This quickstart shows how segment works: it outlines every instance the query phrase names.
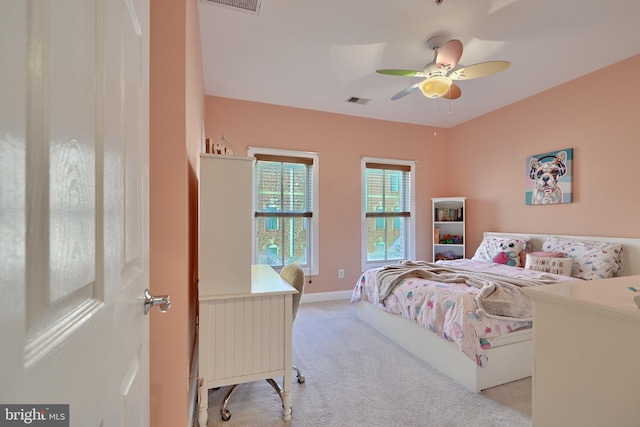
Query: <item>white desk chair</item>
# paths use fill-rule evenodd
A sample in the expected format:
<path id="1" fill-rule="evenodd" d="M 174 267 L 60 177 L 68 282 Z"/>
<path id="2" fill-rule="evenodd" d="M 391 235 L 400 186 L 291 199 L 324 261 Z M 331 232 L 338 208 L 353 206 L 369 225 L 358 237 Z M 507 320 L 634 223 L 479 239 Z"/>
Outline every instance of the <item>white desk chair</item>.
<path id="1" fill-rule="evenodd" d="M 295 288 L 299 293 L 292 295 L 292 323 L 294 322 L 298 311 L 305 284 L 305 278 L 303 269 L 297 264 L 288 264 L 281 270 L 280 275 L 285 281 Z M 223 399 L 220 411 L 221 417 L 223 421 L 229 420 L 231 416 L 230 412 L 227 408 L 228 401 L 232 395 L 238 388 L 242 384 L 237 384 L 232 386 Z M 272 386 L 279 396 L 284 406 L 283 392 L 281 387 L 272 379 L 265 380 Z M 298 383 L 302 384 L 306 381 L 297 367 L 291 366 L 296 373 Z"/>

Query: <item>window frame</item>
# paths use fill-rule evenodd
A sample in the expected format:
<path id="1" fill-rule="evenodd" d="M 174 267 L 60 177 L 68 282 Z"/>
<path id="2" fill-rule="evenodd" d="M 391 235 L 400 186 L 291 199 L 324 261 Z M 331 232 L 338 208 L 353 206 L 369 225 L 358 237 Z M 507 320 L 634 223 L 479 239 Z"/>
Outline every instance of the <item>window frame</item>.
<path id="1" fill-rule="evenodd" d="M 416 252 L 415 236 L 416 234 L 416 208 L 415 185 L 415 171 L 416 161 L 385 158 L 363 157 L 361 159 L 361 267 L 363 271 L 384 266 L 389 264 L 390 260 L 371 261 L 367 261 L 368 233 L 367 219 L 366 176 L 367 163 L 371 163 L 402 166 L 410 168 L 409 179 L 410 215 L 405 217 L 406 259 L 414 259 Z M 394 222 L 393 227 L 396 227 Z"/>
<path id="2" fill-rule="evenodd" d="M 269 155 L 287 157 L 296 157 L 300 158 L 311 159 L 312 163 L 311 167 L 313 176 L 312 189 L 312 216 L 306 217 L 309 224 L 309 240 L 307 248 L 308 252 L 308 264 L 302 266 L 306 276 L 311 276 L 318 275 L 319 267 L 319 158 L 319 154 L 315 152 L 271 148 L 255 147 L 249 146 L 247 152 L 249 157 L 255 157 L 255 155 Z M 257 238 L 258 233 L 256 215 L 256 196 L 255 192 L 256 172 L 256 166 L 257 160 L 254 159 L 252 170 L 252 215 L 253 219 L 252 224 L 252 263 L 255 264 L 258 258 Z M 278 272 L 280 267 L 274 267 Z"/>

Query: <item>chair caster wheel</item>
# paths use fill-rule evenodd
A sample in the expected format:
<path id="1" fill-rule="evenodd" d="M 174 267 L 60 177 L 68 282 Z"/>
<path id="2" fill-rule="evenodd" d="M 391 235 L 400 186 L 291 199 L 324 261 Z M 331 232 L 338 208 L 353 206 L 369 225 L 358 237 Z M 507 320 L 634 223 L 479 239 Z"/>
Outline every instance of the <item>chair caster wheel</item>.
<path id="1" fill-rule="evenodd" d="M 231 414 L 229 410 L 225 409 L 220 411 L 221 418 L 223 421 L 227 421 L 231 418 Z"/>
<path id="2" fill-rule="evenodd" d="M 297 379 L 298 383 L 302 384 L 305 383 L 305 377 L 300 375 L 300 376 L 297 377 Z"/>

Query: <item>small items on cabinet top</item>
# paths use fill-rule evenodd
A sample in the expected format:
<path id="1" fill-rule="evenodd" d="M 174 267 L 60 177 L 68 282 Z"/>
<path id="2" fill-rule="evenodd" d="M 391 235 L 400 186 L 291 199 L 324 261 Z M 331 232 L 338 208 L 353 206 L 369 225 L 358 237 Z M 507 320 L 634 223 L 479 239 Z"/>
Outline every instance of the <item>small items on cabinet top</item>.
<path id="1" fill-rule="evenodd" d="M 218 143 L 212 144 L 210 138 L 206 138 L 205 147 L 205 153 L 210 154 L 232 156 L 236 155 L 235 151 L 233 147 L 226 138 L 226 137 L 223 133 Z"/>

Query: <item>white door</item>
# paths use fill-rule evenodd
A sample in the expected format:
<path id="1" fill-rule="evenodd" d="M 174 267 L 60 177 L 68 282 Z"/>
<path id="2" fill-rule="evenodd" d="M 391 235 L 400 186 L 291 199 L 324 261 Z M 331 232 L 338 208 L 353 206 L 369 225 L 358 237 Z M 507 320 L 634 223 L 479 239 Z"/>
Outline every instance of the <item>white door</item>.
<path id="1" fill-rule="evenodd" d="M 0 405 L 15 404 L 22 406 L 24 415 L 5 409 L 0 411 L 0 425 L 5 417 L 24 416 L 35 405 L 69 404 L 70 426 L 149 426 L 148 319 L 143 310 L 143 293 L 148 284 L 148 70 L 149 0 L 31 0 L 0 1 Z M 60 415 L 56 411 L 38 408 L 38 415 Z"/>

